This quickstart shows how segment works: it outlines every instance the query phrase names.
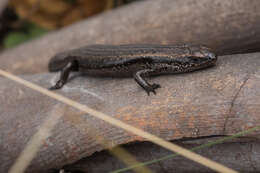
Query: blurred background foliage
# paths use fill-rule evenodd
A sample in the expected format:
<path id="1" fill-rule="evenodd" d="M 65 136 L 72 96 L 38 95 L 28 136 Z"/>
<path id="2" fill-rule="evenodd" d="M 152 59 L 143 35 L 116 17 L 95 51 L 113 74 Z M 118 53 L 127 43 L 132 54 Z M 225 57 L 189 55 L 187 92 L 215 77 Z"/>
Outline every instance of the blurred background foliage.
<path id="1" fill-rule="evenodd" d="M 33 38 L 39 37 L 40 36 L 47 32 L 48 30 L 45 29 L 37 26 L 32 23 L 28 22 L 24 22 L 20 27 L 21 31 L 14 31 L 7 33 L 4 39 L 3 38 L 3 43 L 2 43 L 4 48 L 10 48 L 14 47 L 19 44 L 29 40 Z"/>
<path id="2" fill-rule="evenodd" d="M 0 17 L 0 49 L 12 48 L 19 44 L 32 39 L 43 35 L 49 31 L 58 29 L 76 22 L 91 16 L 113 8 L 126 4 L 136 0 L 9 0 L 8 6 L 3 12 Z"/>

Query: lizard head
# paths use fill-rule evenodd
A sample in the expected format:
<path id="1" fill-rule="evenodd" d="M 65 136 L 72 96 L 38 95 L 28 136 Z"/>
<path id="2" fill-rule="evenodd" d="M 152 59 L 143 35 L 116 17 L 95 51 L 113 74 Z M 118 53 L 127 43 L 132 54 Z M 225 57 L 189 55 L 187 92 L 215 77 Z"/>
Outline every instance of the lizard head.
<path id="1" fill-rule="evenodd" d="M 194 66 L 204 66 L 202 65 L 208 66 L 215 65 L 215 64 L 217 60 L 217 55 L 210 50 L 209 48 L 202 46 L 193 46 L 195 47 L 190 47 L 191 55 L 188 59 Z"/>

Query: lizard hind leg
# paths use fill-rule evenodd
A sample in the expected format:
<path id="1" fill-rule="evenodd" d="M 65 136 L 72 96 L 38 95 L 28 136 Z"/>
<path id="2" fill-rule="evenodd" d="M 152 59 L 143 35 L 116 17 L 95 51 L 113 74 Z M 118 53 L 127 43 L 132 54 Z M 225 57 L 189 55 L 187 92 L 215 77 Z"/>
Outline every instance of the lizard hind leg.
<path id="1" fill-rule="evenodd" d="M 153 69 L 145 69 L 143 70 L 137 71 L 134 76 L 135 81 L 147 92 L 148 96 L 150 95 L 150 92 L 154 92 L 152 93 L 156 94 L 156 89 L 160 88 L 160 85 L 155 83 L 153 84 L 149 84 L 144 78 L 144 77 L 149 76 L 156 71 Z"/>
<path id="2" fill-rule="evenodd" d="M 66 66 L 61 70 L 60 77 L 59 79 L 54 86 L 50 87 L 49 90 L 54 90 L 62 88 L 66 83 L 68 79 L 70 72 L 74 70 L 76 68 L 77 64 L 77 62 L 75 61 L 71 61 L 69 62 L 68 62 Z"/>

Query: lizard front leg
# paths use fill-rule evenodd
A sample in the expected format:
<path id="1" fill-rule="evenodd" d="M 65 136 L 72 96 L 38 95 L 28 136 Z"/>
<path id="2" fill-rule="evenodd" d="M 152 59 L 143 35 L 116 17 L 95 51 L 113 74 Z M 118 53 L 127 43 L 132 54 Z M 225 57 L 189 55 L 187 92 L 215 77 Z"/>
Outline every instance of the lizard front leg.
<path id="1" fill-rule="evenodd" d="M 74 61 L 70 61 L 62 70 L 60 76 L 60 78 L 55 85 L 48 89 L 53 90 L 62 88 L 64 84 L 66 84 L 67 81 L 70 73 L 75 67 L 76 66 L 76 62 Z"/>
<path id="2" fill-rule="evenodd" d="M 155 83 L 154 84 L 150 84 L 143 78 L 149 76 L 156 71 L 153 69 L 145 69 L 143 70 L 138 71 L 134 74 L 134 78 L 137 83 L 146 91 L 148 95 L 149 95 L 152 91 L 155 95 L 156 93 L 155 89 L 160 88 L 160 85 Z"/>

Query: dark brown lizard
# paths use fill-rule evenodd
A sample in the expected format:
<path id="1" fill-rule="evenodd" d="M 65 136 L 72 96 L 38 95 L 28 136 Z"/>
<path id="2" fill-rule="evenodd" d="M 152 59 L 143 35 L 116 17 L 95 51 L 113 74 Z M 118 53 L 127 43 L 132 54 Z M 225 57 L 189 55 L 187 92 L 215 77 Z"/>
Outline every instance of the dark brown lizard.
<path id="1" fill-rule="evenodd" d="M 49 71 L 53 72 L 56 71 L 61 71 L 60 79 L 58 81 L 51 89 L 59 89 L 66 83 L 70 72 L 73 71 L 77 71 L 96 76 L 117 77 L 134 77 L 135 81 L 148 93 L 152 92 L 156 94 L 155 90 L 161 86 L 155 83 L 151 84 L 146 81 L 145 78 L 150 76 L 166 74 L 172 74 L 190 72 L 215 65 L 218 57 L 206 47 L 193 45 L 184 45 L 176 46 L 172 45 L 134 44 L 132 45 L 92 45 L 72 50 L 59 53 L 52 58 L 49 63 Z"/>

